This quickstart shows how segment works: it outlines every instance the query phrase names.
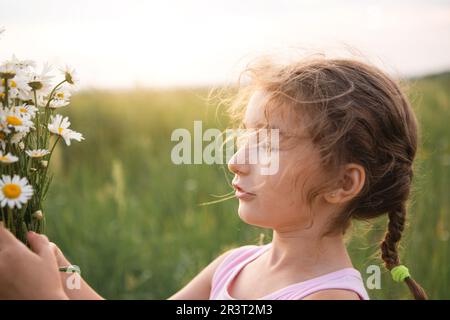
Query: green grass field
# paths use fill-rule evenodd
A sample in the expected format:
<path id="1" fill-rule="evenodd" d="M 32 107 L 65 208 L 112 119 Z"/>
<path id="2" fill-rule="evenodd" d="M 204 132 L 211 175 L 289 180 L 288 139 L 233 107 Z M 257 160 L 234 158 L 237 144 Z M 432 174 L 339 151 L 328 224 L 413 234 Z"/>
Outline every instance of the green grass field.
<path id="1" fill-rule="evenodd" d="M 55 177 L 46 201 L 47 235 L 59 245 L 71 262 L 80 266 L 85 279 L 104 297 L 112 299 L 165 299 L 178 290 L 220 253 L 226 249 L 246 244 L 257 244 L 261 233 L 265 235 L 264 242 L 270 241 L 271 232 L 243 224 L 237 214 L 237 199 L 200 207 L 200 203 L 217 199 L 213 195 L 223 195 L 232 191 L 227 181 L 231 176 L 224 166 L 193 165 L 175 166 L 170 160 L 170 152 L 175 143 L 169 140 L 174 128 L 187 128 L 192 131 L 194 120 L 204 120 L 204 127 L 226 128 L 226 119 L 220 109 L 216 118 L 216 108 L 205 101 L 207 90 L 176 90 L 170 91 L 85 91 L 74 96 L 71 106 L 61 113 L 71 116 L 72 128 L 83 133 L 86 139 L 83 143 L 74 143 L 72 147 L 58 146 L 52 166 Z M 450 291 L 450 74 L 414 80 L 411 89 L 411 97 L 421 125 L 422 144 L 417 163 L 413 198 L 410 207 L 409 226 L 402 244 L 403 261 L 433 299 L 450 299 Z M 356 224 L 348 245 L 356 268 L 367 278 L 366 267 L 372 264 L 382 265 L 378 257 L 378 244 L 384 232 L 386 222 L 384 218 L 369 224 Z M 405 285 L 394 283 L 382 266 L 382 290 L 367 290 L 372 299 L 409 299 L 409 293 Z"/>

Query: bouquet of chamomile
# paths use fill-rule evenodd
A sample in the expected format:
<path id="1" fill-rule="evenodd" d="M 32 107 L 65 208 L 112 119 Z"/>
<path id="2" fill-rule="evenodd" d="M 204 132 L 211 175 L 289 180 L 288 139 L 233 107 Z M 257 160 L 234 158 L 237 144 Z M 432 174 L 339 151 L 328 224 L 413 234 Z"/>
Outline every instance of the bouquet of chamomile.
<path id="1" fill-rule="evenodd" d="M 53 152 L 60 141 L 64 141 L 67 146 L 71 145 L 71 140 L 79 141 L 84 140 L 83 135 L 71 129 L 69 119 L 57 113 L 59 109 L 67 106 L 77 82 L 76 73 L 69 67 L 62 69 L 58 80 L 53 82 L 52 68 L 47 64 L 38 69 L 33 61 L 27 60 L 19 60 L 14 56 L 0 65 L 0 207 L 1 213 L 0 218 L 3 223 L 17 238 L 26 244 L 26 232 L 31 231 L 43 234 L 45 226 L 45 212 L 42 207 L 53 176 L 48 171 Z"/>

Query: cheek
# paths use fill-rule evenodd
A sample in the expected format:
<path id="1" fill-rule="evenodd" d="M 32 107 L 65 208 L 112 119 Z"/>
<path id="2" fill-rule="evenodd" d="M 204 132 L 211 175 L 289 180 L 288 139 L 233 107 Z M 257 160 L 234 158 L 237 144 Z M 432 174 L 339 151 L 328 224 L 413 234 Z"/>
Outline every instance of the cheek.
<path id="1" fill-rule="evenodd" d="M 258 195 L 250 200 L 246 200 L 240 199 L 239 202 L 238 213 L 241 220 L 248 224 L 260 227 L 269 228 L 275 226 L 279 218 L 278 213 L 280 209 L 280 200 L 283 201 L 275 190 L 270 186 L 267 178 L 265 176 L 264 180 L 254 181 L 259 186 L 254 192 Z"/>
<path id="2" fill-rule="evenodd" d="M 273 228 L 294 223 L 297 224 L 302 221 L 301 214 L 305 211 L 302 205 L 302 202 L 297 190 L 292 190 L 293 183 L 291 179 L 287 179 L 288 176 L 281 180 L 277 176 L 268 177 L 265 178 L 264 182 L 260 182 L 261 186 L 258 193 L 258 196 L 250 201 L 239 200 L 239 205 L 238 212 L 240 219 L 249 224 L 261 227 Z"/>
<path id="3" fill-rule="evenodd" d="M 294 163 L 288 159 L 280 157 L 280 170 L 274 175 L 257 175 L 253 176 L 253 186 L 257 187 L 255 190 L 258 196 L 251 201 L 245 201 L 239 200 L 239 207 L 238 212 L 241 219 L 248 224 L 269 228 L 273 228 L 289 226 L 304 226 L 310 223 L 311 216 L 310 207 L 307 201 L 307 194 L 314 182 L 316 173 L 313 163 L 305 159 Z"/>
<path id="4" fill-rule="evenodd" d="M 291 223 L 300 224 L 310 219 L 310 207 L 307 196 L 314 185 L 315 180 L 314 178 L 316 174 L 313 165 L 306 162 L 286 165 L 284 170 L 280 170 L 279 174 L 271 176 L 267 176 L 265 187 L 262 191 L 261 198 L 258 203 L 261 214 L 267 217 L 274 216 L 280 223 L 287 224 Z"/>

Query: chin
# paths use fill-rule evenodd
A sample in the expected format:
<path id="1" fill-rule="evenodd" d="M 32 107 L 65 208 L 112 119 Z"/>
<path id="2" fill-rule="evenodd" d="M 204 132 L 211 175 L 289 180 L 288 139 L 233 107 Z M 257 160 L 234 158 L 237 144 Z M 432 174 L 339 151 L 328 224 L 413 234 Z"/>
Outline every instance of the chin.
<path id="1" fill-rule="evenodd" d="M 266 228 L 270 228 L 267 223 L 260 214 L 260 210 L 258 210 L 254 208 L 249 208 L 244 204 L 240 204 L 238 210 L 238 214 L 241 220 L 247 224 L 259 227 Z"/>

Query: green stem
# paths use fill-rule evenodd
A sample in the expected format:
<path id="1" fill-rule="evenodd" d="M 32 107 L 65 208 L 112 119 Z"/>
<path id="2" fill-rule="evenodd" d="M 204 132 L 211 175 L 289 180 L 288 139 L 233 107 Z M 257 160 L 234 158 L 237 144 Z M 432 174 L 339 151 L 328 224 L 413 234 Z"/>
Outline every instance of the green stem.
<path id="1" fill-rule="evenodd" d="M 53 99 L 53 95 L 58 88 L 65 82 L 68 80 L 63 80 L 54 87 L 49 96 L 47 103 L 45 107 L 48 108 L 50 103 Z"/>
<path id="2" fill-rule="evenodd" d="M 8 221 L 7 226 L 8 224 L 8 228 L 15 236 L 16 234 L 14 229 L 13 213 L 11 208 L 7 204 L 7 209 Z"/>
<path id="3" fill-rule="evenodd" d="M 48 160 L 50 163 L 51 155 L 53 154 L 53 150 L 54 150 L 57 144 L 61 137 L 61 135 L 58 135 L 58 136 L 51 150 L 50 151 L 50 156 Z"/>
<path id="4" fill-rule="evenodd" d="M 39 149 L 39 111 L 37 111 L 36 118 L 36 128 L 37 132 L 36 141 L 36 149 Z M 36 90 L 33 90 L 35 103 L 35 107 L 38 108 L 37 95 Z"/>
<path id="5" fill-rule="evenodd" d="M 59 134 L 58 137 L 53 145 L 52 149 L 50 151 L 49 157 L 47 161 L 48 161 L 45 170 L 43 178 L 43 181 L 45 181 L 45 177 L 47 177 L 47 172 L 50 165 L 51 157 L 52 159 L 53 152 L 57 144 L 61 137 Z"/>
<path id="6" fill-rule="evenodd" d="M 4 83 L 5 89 L 5 104 L 7 108 L 9 108 L 8 89 L 8 79 L 5 78 L 4 81 L 6 82 Z"/>

